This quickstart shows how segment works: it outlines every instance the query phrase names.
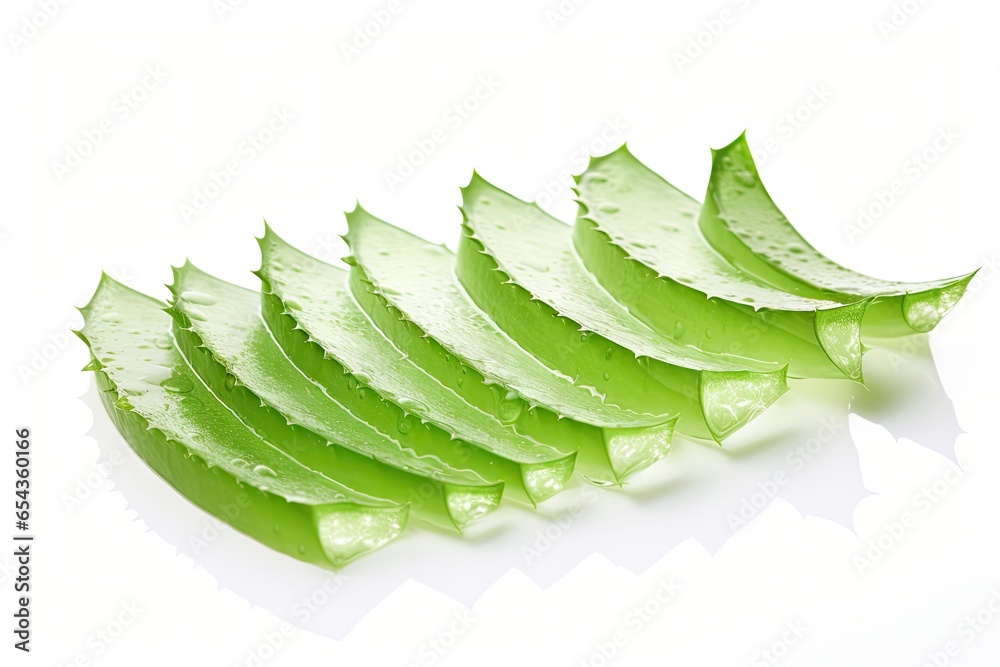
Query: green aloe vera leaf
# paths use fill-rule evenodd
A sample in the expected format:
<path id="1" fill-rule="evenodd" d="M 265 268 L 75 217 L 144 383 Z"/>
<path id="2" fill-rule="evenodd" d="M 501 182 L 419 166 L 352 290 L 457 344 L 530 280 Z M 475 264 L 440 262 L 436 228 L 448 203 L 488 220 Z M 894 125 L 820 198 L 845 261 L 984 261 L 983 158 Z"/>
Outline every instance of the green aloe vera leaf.
<path id="1" fill-rule="evenodd" d="M 461 528 L 482 514 L 474 508 L 471 513 L 464 505 L 471 493 L 486 493 L 489 498 L 482 510 L 495 509 L 501 490 L 472 471 L 457 469 L 433 457 L 419 455 L 355 417 L 295 368 L 271 336 L 259 314 L 260 294 L 223 281 L 187 263 L 174 271 L 173 296 L 174 338 L 190 366 L 226 405 L 253 429 L 309 467 L 364 493 L 411 506 L 411 516 L 446 528 Z"/>
<path id="2" fill-rule="evenodd" d="M 348 232 L 345 238 L 352 251 L 351 288 L 357 300 L 383 333 L 403 352 L 453 392 L 536 442 L 552 443 L 549 457 L 578 450 L 576 470 L 597 484 L 620 483 L 624 476 L 646 467 L 667 454 L 675 420 L 629 412 L 603 402 L 594 389 L 573 384 L 572 379 L 544 365 L 509 338 L 468 298 L 454 275 L 455 255 L 443 246 L 430 243 L 372 215 L 360 207 L 347 215 Z"/>
<path id="3" fill-rule="evenodd" d="M 721 440 L 750 421 L 787 390 L 784 367 L 754 360 L 731 361 L 681 344 L 649 328 L 607 294 L 581 264 L 572 248 L 572 228 L 547 215 L 539 208 L 510 195 L 475 175 L 463 191 L 463 233 L 457 254 L 456 275 L 470 297 L 505 333 L 542 362 L 572 378 L 575 384 L 594 388 L 609 404 L 641 413 L 679 416 L 678 429 L 693 436 Z"/>
<path id="4" fill-rule="evenodd" d="M 292 361 L 355 415 L 422 455 L 431 455 L 455 467 L 473 470 L 488 480 L 504 482 L 507 497 L 534 504 L 562 490 L 572 474 L 575 454 L 561 454 L 553 461 L 550 448 L 541 447 L 467 402 L 435 380 L 399 350 L 374 325 L 354 299 L 347 284 L 348 272 L 315 259 L 286 243 L 268 228 L 260 242 L 262 253 L 262 314 L 272 334 Z M 535 463 L 521 464 L 535 456 Z"/>
<path id="5" fill-rule="evenodd" d="M 79 336 L 89 346 L 102 400 L 117 428 L 141 458 L 161 477 L 193 503 L 268 546 L 298 559 L 328 567 L 338 567 L 398 537 L 408 520 L 408 507 L 366 495 L 313 471 L 258 436 L 235 417 L 194 374 L 170 339 L 170 318 L 164 311 L 164 304 L 104 276 L 89 304 L 81 309 L 86 323 Z"/>
<path id="6" fill-rule="evenodd" d="M 716 250 L 730 262 L 755 277 L 791 294 L 846 303 L 865 297 L 877 298 L 863 321 L 863 334 L 877 336 L 898 336 L 931 330 L 958 302 L 974 274 L 927 282 L 904 282 L 884 280 L 858 273 L 827 258 L 804 239 L 775 204 L 762 183 L 743 133 L 725 148 L 713 151 L 712 170 L 704 207 L 698 220 L 701 231 Z"/>
<path id="7" fill-rule="evenodd" d="M 849 304 L 789 294 L 761 282 L 730 265 L 707 244 L 697 228 L 700 204 L 664 180 L 622 147 L 608 155 L 593 159 L 584 174 L 577 178 L 580 209 L 574 231 L 574 245 L 586 267 L 612 296 L 644 323 L 679 342 L 717 355 L 746 357 L 788 364 L 791 377 L 862 379 L 861 324 L 871 300 L 863 298 Z"/>

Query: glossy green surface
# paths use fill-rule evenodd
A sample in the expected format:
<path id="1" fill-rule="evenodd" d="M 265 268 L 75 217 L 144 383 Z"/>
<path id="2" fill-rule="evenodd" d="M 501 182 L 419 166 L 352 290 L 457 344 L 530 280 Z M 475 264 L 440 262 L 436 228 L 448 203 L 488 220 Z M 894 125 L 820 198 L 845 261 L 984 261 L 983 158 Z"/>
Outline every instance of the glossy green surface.
<path id="1" fill-rule="evenodd" d="M 710 247 L 698 230 L 699 203 L 673 187 L 623 148 L 594 160 L 578 181 L 580 210 L 575 227 L 574 245 L 588 270 L 630 312 L 657 331 L 685 345 L 728 358 L 754 358 L 788 365 L 792 377 L 847 378 L 861 381 L 862 373 L 861 323 L 869 301 L 846 305 L 832 300 L 819 300 L 787 293 L 767 285 L 730 265 Z"/>
<path id="2" fill-rule="evenodd" d="M 476 176 L 463 191 L 464 232 L 459 245 L 456 275 L 471 299 L 509 336 L 541 361 L 573 379 L 574 384 L 592 388 L 607 403 L 630 411 L 679 417 L 678 429 L 694 436 L 721 440 L 754 418 L 786 390 L 784 367 L 746 358 L 738 362 L 692 348 L 650 328 L 609 295 L 585 268 L 572 249 L 572 228 Z"/>
<path id="3" fill-rule="evenodd" d="M 354 295 L 377 326 L 405 354 L 444 385 L 470 403 L 537 442 L 550 443 L 564 453 L 579 450 L 576 469 L 594 482 L 619 483 L 625 474 L 644 468 L 668 453 L 674 418 L 635 413 L 605 403 L 593 388 L 575 385 L 571 378 L 544 365 L 500 330 L 467 296 L 454 275 L 455 256 L 443 246 L 432 244 L 373 216 L 359 207 L 347 215 L 349 232 L 345 237 L 352 251 L 351 287 Z M 645 428 L 645 439 L 635 438 Z"/>
<path id="4" fill-rule="evenodd" d="M 862 380 L 862 337 L 907 335 L 932 329 L 962 296 L 972 276 L 925 283 L 883 281 L 853 272 L 826 259 L 800 236 L 769 198 L 742 138 L 716 153 L 705 205 L 677 190 L 623 148 L 593 160 L 577 181 L 580 209 L 574 225 L 567 225 L 475 175 L 462 192 L 462 229 L 456 254 L 379 219 L 359 207 L 347 214 L 348 272 L 299 251 L 267 228 L 261 240 L 260 292 L 237 287 L 187 264 L 175 270 L 169 307 L 104 276 L 84 315 L 81 337 L 89 346 L 103 403 L 116 427 L 151 468 L 189 500 L 275 550 L 327 567 L 337 567 L 398 537 L 410 519 L 459 532 L 509 499 L 533 506 L 566 488 L 574 471 L 598 486 L 614 485 L 668 455 L 674 431 L 721 442 L 760 414 L 787 390 L 786 376 Z"/>
<path id="5" fill-rule="evenodd" d="M 374 498 L 324 476 L 258 436 L 231 413 L 196 376 L 175 347 L 170 336 L 171 319 L 164 311 L 164 304 L 132 290 L 104 276 L 91 302 L 82 309 L 86 324 L 79 335 L 90 348 L 104 404 L 123 436 L 154 471 L 192 502 L 267 545 L 299 559 L 335 568 L 394 539 L 404 529 L 409 511 L 406 506 Z"/>
<path id="6" fill-rule="evenodd" d="M 457 469 L 433 456 L 421 456 L 398 441 L 398 423 L 384 431 L 397 431 L 396 437 L 389 437 L 353 415 L 295 367 L 272 338 L 259 314 L 260 294 L 210 276 L 189 263 L 174 271 L 173 296 L 174 336 L 189 363 L 218 396 L 243 421 L 312 468 L 364 492 L 410 506 L 413 517 L 447 527 L 461 527 L 496 507 L 501 490 L 472 471 Z M 479 499 L 471 512 L 465 507 L 471 497 Z"/>
<path id="7" fill-rule="evenodd" d="M 391 428 L 416 452 L 433 456 L 454 466 L 468 468 L 489 480 L 505 482 L 505 493 L 530 502 L 538 502 L 561 490 L 572 473 L 575 452 L 565 453 L 533 441 L 511 429 L 492 414 L 478 409 L 445 387 L 392 344 L 368 318 L 348 290 L 347 272 L 319 261 L 289 245 L 268 229 L 261 243 L 263 260 L 259 274 L 263 282 L 262 309 L 264 320 L 288 356 L 342 404 L 376 428 Z"/>
<path id="8" fill-rule="evenodd" d="M 698 221 L 701 231 L 717 251 L 730 262 L 747 273 L 790 294 L 845 303 L 868 297 L 877 298 L 863 324 L 865 335 L 894 336 L 931 331 L 962 297 L 973 274 L 943 280 L 920 282 L 904 282 L 879 279 L 856 272 L 825 257 L 799 234 L 773 201 L 762 183 L 743 134 L 729 145 L 713 152 L 712 172 L 704 205 Z"/>

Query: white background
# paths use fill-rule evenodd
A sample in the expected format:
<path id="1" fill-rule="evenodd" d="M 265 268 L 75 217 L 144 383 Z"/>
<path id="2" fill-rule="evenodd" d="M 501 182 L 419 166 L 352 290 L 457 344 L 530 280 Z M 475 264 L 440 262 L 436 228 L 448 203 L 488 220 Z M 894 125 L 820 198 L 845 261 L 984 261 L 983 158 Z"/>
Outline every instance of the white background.
<path id="1" fill-rule="evenodd" d="M 33 653 L 18 653 L 5 626 L 4 664 L 407 665 L 411 664 L 722 665 L 996 665 L 1000 656 L 1000 484 L 996 436 L 996 280 L 997 78 L 1000 62 L 995 32 L 1000 7 L 988 2 L 799 2 L 780 0 L 661 3 L 624 1 L 475 3 L 440 0 L 346 3 L 187 0 L 161 3 L 14 1 L 3 6 L 0 258 L 3 285 L 4 441 L 12 459 L 14 427 L 33 428 L 34 486 Z M 929 346 L 869 355 L 890 386 L 921 389 L 870 395 L 863 415 L 856 388 L 843 389 L 844 453 L 855 468 L 813 466 L 810 478 L 843 491 L 847 512 L 820 512 L 787 489 L 725 543 L 707 544 L 695 527 L 663 537 L 653 524 L 632 520 L 627 501 L 596 499 L 595 506 L 613 506 L 628 536 L 576 527 L 575 548 L 555 551 L 543 577 L 527 566 L 510 568 L 494 584 L 458 592 L 420 579 L 380 587 L 379 574 L 418 552 L 448 571 L 450 554 L 469 550 L 438 535 L 390 546 L 329 584 L 321 612 L 337 630 L 282 625 L 290 614 L 251 605 L 244 592 L 268 587 L 267 575 L 251 568 L 258 586 L 219 587 L 225 572 L 193 561 L 118 480 L 143 480 L 141 465 L 107 432 L 105 415 L 91 410 L 85 348 L 69 335 L 102 270 L 162 298 L 170 267 L 188 257 L 201 267 L 252 288 L 263 217 L 292 242 L 328 260 L 342 255 L 343 212 L 358 199 L 373 212 L 439 243 L 457 238 L 459 191 L 473 170 L 569 221 L 575 209 L 564 174 L 581 170 L 584 151 L 606 152 L 625 139 L 635 153 L 681 188 L 699 197 L 704 191 L 712 148 L 727 143 L 745 128 L 770 192 L 809 240 L 843 264 L 889 279 L 936 279 L 984 266 L 963 306 L 929 336 Z M 814 416 L 790 408 L 818 389 L 800 382 L 798 399 L 752 426 L 755 443 L 771 443 L 777 462 Z M 685 502 L 665 503 L 671 513 L 694 517 L 716 492 L 711 475 L 692 475 Z M 231 534 L 218 552 L 274 564 L 276 583 L 289 561 Z M 908 512 L 916 518 L 868 570 L 855 563 Z M 148 475 L 165 514 L 202 515 Z M 243 143 L 269 126 L 277 110 L 290 120 L 258 151 Z M 4 622 L 13 606 L 11 556 L 0 557 Z M 646 477 L 651 480 L 698 458 L 680 449 Z M 378 591 L 379 605 L 356 613 L 350 591 Z M 385 22 L 366 43 L 355 39 L 374 13 Z M 230 160 L 240 169 L 221 189 L 211 185 Z M 775 469 L 757 467 L 745 477 L 751 491 Z M 390 177 L 404 163 L 421 162 L 400 184 Z M 659 548 L 654 559 L 629 559 L 632 544 L 646 555 Z M 911 160 L 926 151 L 934 161 L 923 169 Z M 664 599 L 663 581 L 682 589 L 668 601 Z"/>

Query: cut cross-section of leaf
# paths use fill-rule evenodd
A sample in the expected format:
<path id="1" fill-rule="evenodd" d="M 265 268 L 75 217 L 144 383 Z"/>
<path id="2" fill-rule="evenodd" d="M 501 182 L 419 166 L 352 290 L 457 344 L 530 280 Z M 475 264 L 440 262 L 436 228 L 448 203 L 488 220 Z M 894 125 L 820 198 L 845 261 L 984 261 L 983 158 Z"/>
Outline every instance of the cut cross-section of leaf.
<path id="1" fill-rule="evenodd" d="M 723 358 L 682 344 L 640 322 L 602 288 L 580 262 L 572 248 L 572 228 L 551 217 L 535 205 L 524 202 L 475 176 L 463 192 L 464 235 L 460 239 L 456 271 L 459 280 L 474 302 L 511 338 L 547 365 L 572 378 L 574 384 L 595 389 L 608 404 L 640 413 L 679 416 L 678 429 L 691 435 L 721 440 L 756 416 L 786 390 L 784 366 L 748 359 Z M 711 403 L 727 395 L 736 399 L 722 407 Z M 712 390 L 717 381 L 726 382 L 727 393 Z"/>
<path id="2" fill-rule="evenodd" d="M 578 450 L 576 470 L 595 483 L 620 483 L 625 475 L 642 469 L 668 453 L 674 418 L 635 413 L 604 403 L 594 389 L 573 384 L 571 379 L 545 365 L 511 340 L 469 298 L 454 277 L 455 257 L 446 247 L 433 244 L 379 219 L 359 207 L 347 215 L 349 233 L 345 237 L 352 251 L 351 290 L 371 319 L 398 348 L 450 390 L 535 441 L 552 444 L 551 456 Z"/>
<path id="3" fill-rule="evenodd" d="M 457 469 L 432 456 L 421 456 L 354 416 L 296 368 L 271 336 L 259 314 L 260 294 L 215 278 L 188 263 L 174 270 L 173 296 L 174 337 L 187 361 L 209 387 L 241 420 L 311 468 L 370 495 L 411 505 L 411 516 L 445 527 L 463 528 L 466 522 L 479 516 L 464 509 L 470 493 L 487 495 L 484 510 L 495 507 L 502 492 L 498 484 L 487 481 L 472 471 Z"/>
<path id="4" fill-rule="evenodd" d="M 574 245 L 586 267 L 612 296 L 645 324 L 680 343 L 727 358 L 745 357 L 788 364 L 791 377 L 862 379 L 861 324 L 870 300 L 864 299 L 849 304 L 788 294 L 755 279 L 726 262 L 703 239 L 696 224 L 700 203 L 678 190 L 639 161 L 624 146 L 605 156 L 592 159 L 587 171 L 577 179 L 580 208 L 574 231 Z"/>
<path id="5" fill-rule="evenodd" d="M 486 479 L 505 483 L 504 494 L 533 504 L 563 489 L 572 473 L 575 453 L 564 453 L 525 437 L 474 406 L 430 376 L 389 341 L 360 308 L 347 285 L 348 272 L 320 261 L 290 246 L 268 228 L 260 242 L 262 253 L 262 313 L 270 331 L 292 361 L 355 415 L 422 455 L 433 456 L 457 468 L 473 470 Z"/>
<path id="6" fill-rule="evenodd" d="M 755 277 L 791 294 L 846 303 L 867 297 L 876 297 L 863 322 L 863 334 L 876 336 L 898 336 L 931 330 L 959 301 L 974 274 L 928 282 L 905 282 L 884 280 L 865 275 L 838 264 L 821 253 L 804 239 L 775 204 L 762 183 L 744 134 L 723 148 L 713 151 L 712 170 L 704 207 L 699 218 L 701 231 L 716 250 L 730 262 Z"/>
<path id="7" fill-rule="evenodd" d="M 90 349 L 103 404 L 124 438 L 149 466 L 187 499 L 262 543 L 298 559 L 335 568 L 396 538 L 404 528 L 408 515 L 408 506 L 371 497 L 314 471 L 253 433 L 201 382 L 175 348 L 170 337 L 171 320 L 162 303 L 104 276 L 91 302 L 82 309 L 86 324 L 79 334 Z"/>

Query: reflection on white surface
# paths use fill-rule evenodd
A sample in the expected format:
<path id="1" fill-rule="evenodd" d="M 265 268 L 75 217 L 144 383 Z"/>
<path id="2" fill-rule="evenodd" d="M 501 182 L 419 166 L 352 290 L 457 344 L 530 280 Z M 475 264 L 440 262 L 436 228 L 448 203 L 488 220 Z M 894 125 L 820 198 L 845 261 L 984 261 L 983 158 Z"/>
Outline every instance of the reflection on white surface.
<path id="1" fill-rule="evenodd" d="M 93 387 L 84 398 L 96 415 L 92 435 L 105 452 L 121 448 L 135 463 L 116 467 L 110 478 L 143 523 L 214 577 L 219 584 L 294 625 L 331 638 L 342 638 L 372 609 L 409 579 L 421 582 L 469 606 L 509 570 L 519 569 L 541 586 L 550 585 L 595 552 L 634 572 L 643 572 L 679 544 L 692 537 L 714 554 L 732 535 L 780 496 L 802 513 L 830 519 L 850 528 L 853 509 L 868 493 L 862 482 L 858 456 L 848 428 L 849 411 L 885 427 L 895 437 L 912 438 L 949 458 L 954 458 L 954 442 L 960 431 L 951 401 L 945 394 L 925 340 L 921 337 L 889 349 L 874 349 L 865 356 L 866 388 L 846 381 L 793 381 L 791 390 L 763 416 L 729 440 L 723 448 L 678 437 L 670 455 L 620 490 L 594 488 L 579 481 L 535 511 L 507 506 L 470 528 L 463 539 L 414 525 L 384 549 L 353 563 L 338 575 L 271 551 L 187 502 L 134 457 L 107 419 Z"/>

